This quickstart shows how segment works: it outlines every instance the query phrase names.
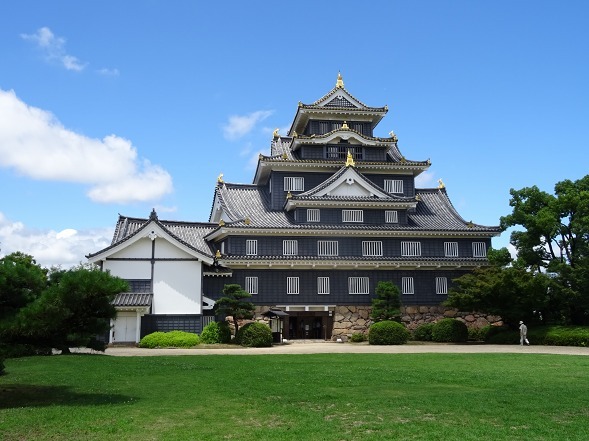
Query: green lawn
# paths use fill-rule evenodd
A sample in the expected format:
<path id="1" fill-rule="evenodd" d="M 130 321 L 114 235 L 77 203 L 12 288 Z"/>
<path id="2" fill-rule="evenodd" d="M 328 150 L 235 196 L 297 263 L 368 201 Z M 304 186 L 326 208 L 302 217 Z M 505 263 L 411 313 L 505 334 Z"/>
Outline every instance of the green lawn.
<path id="1" fill-rule="evenodd" d="M 152 357 L 113 357 L 98 355 L 83 355 L 6 359 L 7 375 L 0 378 L 0 439 L 5 440 L 322 440 L 589 440 L 589 357 L 521 354 L 321 354 L 317 355 L 231 355 Z"/>

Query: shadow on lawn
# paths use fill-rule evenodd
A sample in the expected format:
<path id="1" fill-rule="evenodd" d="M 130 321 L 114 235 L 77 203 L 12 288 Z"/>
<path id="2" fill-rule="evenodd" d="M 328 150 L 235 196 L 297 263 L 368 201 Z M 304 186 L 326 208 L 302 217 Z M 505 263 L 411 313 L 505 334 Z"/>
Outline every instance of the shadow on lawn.
<path id="1" fill-rule="evenodd" d="M 68 386 L 55 386 L 10 384 L 0 386 L 0 409 L 27 407 L 39 407 L 56 405 L 87 406 L 112 404 L 131 403 L 137 399 L 126 395 L 102 393 L 81 393 L 73 391 Z"/>

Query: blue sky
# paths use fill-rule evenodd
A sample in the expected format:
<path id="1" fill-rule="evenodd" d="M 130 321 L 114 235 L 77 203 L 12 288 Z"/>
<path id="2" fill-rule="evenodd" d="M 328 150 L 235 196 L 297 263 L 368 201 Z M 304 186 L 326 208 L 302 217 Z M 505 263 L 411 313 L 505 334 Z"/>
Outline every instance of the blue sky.
<path id="1" fill-rule="evenodd" d="M 589 172 L 589 123 L 589 1 L 473 1 L 277 2 L 117 1 L 89 2 L 23 0 L 3 5 L 0 34 L 0 256 L 18 250 L 34 255 L 42 265 L 73 265 L 109 243 L 118 214 L 146 217 L 154 206 L 163 220 L 208 221 L 216 178 L 222 172 L 227 182 L 251 183 L 258 154 L 268 153 L 273 129 L 285 134 L 294 116 L 298 102 L 311 103 L 332 89 L 340 70 L 347 90 L 369 106 L 389 106 L 389 113 L 374 132 L 378 137 L 396 131 L 401 151 L 408 159 L 431 160 L 433 165 L 419 180 L 420 187 L 433 187 L 441 177 L 454 204 L 465 219 L 488 225 L 498 225 L 499 217 L 509 213 L 509 189 L 536 185 L 550 193 L 558 180 L 580 178 Z M 493 241 L 497 248 L 508 244 L 508 233 Z"/>

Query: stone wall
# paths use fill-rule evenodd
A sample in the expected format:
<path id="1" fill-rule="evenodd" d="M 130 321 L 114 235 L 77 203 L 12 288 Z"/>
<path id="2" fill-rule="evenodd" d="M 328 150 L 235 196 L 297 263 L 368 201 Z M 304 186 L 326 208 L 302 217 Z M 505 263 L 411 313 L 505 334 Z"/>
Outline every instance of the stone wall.
<path id="1" fill-rule="evenodd" d="M 488 325 L 496 325 L 498 326 L 503 324 L 500 317 L 491 315 L 473 312 L 461 312 L 456 309 L 439 306 L 407 306 L 401 308 L 401 321 L 409 330 L 413 330 L 420 325 L 426 323 L 432 323 L 448 317 L 455 318 L 464 322 L 468 327 L 477 328 L 481 328 Z M 372 323 L 370 319 L 371 306 L 336 306 L 334 314 L 334 320 L 332 338 L 334 340 L 340 339 L 346 342 L 353 333 L 362 333 L 367 334 L 369 328 Z"/>

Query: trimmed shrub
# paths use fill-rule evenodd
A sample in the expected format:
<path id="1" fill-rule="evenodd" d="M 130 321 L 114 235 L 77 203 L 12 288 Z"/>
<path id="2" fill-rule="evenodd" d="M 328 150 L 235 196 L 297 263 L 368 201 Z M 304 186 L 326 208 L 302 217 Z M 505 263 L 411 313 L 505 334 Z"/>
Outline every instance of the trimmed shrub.
<path id="1" fill-rule="evenodd" d="M 246 347 L 271 347 L 273 341 L 272 332 L 269 326 L 263 323 L 257 322 L 250 322 L 239 329 L 235 339 L 237 344 Z"/>
<path id="2" fill-rule="evenodd" d="M 413 338 L 418 341 L 432 341 L 432 330 L 435 323 L 425 323 L 418 326 L 413 332 Z"/>
<path id="3" fill-rule="evenodd" d="M 350 338 L 350 342 L 352 342 L 357 343 L 366 341 L 366 335 L 362 333 L 353 333 Z"/>
<path id="4" fill-rule="evenodd" d="M 197 334 L 181 331 L 172 331 L 168 332 L 155 332 L 142 338 L 139 344 L 139 347 L 144 348 L 190 348 L 198 345 L 200 342 L 199 336 Z"/>
<path id="5" fill-rule="evenodd" d="M 396 345 L 405 344 L 408 340 L 410 336 L 410 332 L 400 323 L 393 321 L 383 321 L 372 324 L 369 330 L 368 340 L 370 345 Z"/>
<path id="6" fill-rule="evenodd" d="M 451 318 L 446 318 L 435 323 L 432 329 L 432 340 L 435 342 L 466 342 L 468 339 L 468 330 L 466 324 L 459 320 Z"/>
<path id="7" fill-rule="evenodd" d="M 200 336 L 201 343 L 208 344 L 220 344 L 230 343 L 232 334 L 229 325 L 226 321 L 220 322 L 211 322 L 205 326 Z"/>

